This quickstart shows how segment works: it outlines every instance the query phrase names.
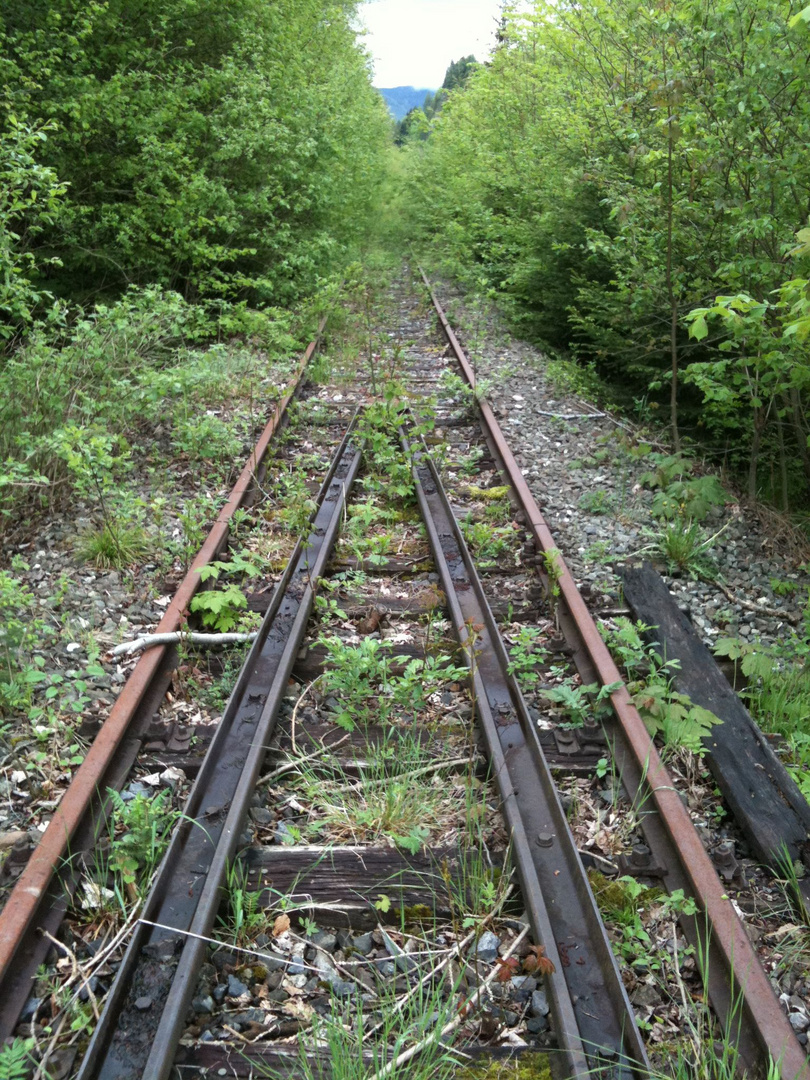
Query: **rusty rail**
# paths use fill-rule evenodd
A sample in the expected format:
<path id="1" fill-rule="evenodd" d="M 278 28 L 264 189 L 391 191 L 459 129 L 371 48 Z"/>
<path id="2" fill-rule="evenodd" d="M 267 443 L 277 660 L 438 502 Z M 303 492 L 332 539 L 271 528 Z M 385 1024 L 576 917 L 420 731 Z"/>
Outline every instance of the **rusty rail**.
<path id="1" fill-rule="evenodd" d="M 361 454 L 351 441 L 352 422 L 323 483 L 308 539 L 300 540 L 276 589 L 258 637 L 250 651 L 184 809 L 183 818 L 164 857 L 78 1074 L 81 1080 L 98 1077 L 114 1080 L 158 1079 L 168 1077 L 222 895 L 227 872 L 244 826 L 245 816 L 313 605 L 315 585 L 331 554 L 338 532 L 345 503 L 359 467 Z"/>
<path id="2" fill-rule="evenodd" d="M 57 868 L 66 864 L 71 842 L 99 794 L 105 789 L 109 770 L 143 702 L 162 693 L 152 694 L 153 687 L 163 678 L 165 688 L 168 648 L 160 645 L 141 656 L 54 813 L 47 828 L 11 892 L 0 916 L 0 1039 L 11 1034 L 25 999 L 20 989 L 30 981 L 49 947 L 38 935 L 51 897 L 50 890 Z M 157 632 L 174 632 L 181 626 L 184 614 L 201 581 L 199 570 L 217 557 L 228 540 L 230 522 L 236 510 L 246 503 L 271 441 L 317 347 L 326 324 L 322 319 L 317 335 L 304 352 L 292 380 L 273 411 L 227 501 L 158 626 Z"/>
<path id="3" fill-rule="evenodd" d="M 585 1080 L 595 1073 L 611 1080 L 632 1080 L 649 1076 L 650 1067 L 634 1013 L 539 740 L 516 680 L 509 673 L 509 658 L 478 575 L 436 469 L 425 448 L 404 442 L 411 453 L 418 500 L 454 627 L 471 674 L 476 713 L 515 856 L 522 896 L 535 938 L 554 967 L 547 980 L 558 1047 L 565 1059 L 565 1074 L 573 1080 Z"/>
<path id="4" fill-rule="evenodd" d="M 489 403 L 482 397 L 477 401 L 487 436 L 516 495 L 539 550 L 554 556 L 561 602 L 573 622 L 579 642 L 603 686 L 620 681 L 622 686 L 611 694 L 611 702 L 636 775 L 651 800 L 666 834 L 673 844 L 688 884 L 706 919 L 712 951 L 722 959 L 724 977 L 731 990 L 727 998 L 731 1008 L 717 1010 L 731 1037 L 736 1038 L 745 1064 L 764 1073 L 772 1062 L 779 1064 L 782 1080 L 810 1080 L 807 1056 L 780 1005 L 745 930 L 689 816 L 586 605 L 556 545 L 549 528 L 510 449 Z M 475 374 L 424 272 L 420 270 L 448 342 L 469 384 L 475 386 Z M 755 1047 L 756 1061 L 745 1061 L 745 1050 Z M 707 971 L 707 978 L 716 977 L 716 972 Z"/>

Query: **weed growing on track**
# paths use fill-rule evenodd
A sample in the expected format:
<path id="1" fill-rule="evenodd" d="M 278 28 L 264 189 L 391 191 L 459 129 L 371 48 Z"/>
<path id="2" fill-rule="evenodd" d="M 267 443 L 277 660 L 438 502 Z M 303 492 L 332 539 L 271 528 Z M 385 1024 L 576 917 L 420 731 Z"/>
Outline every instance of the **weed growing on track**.
<path id="1" fill-rule="evenodd" d="M 153 540 L 142 526 L 114 515 L 98 526 L 87 530 L 79 536 L 76 546 L 77 557 L 83 562 L 88 562 L 101 569 L 113 569 L 120 570 L 141 560 L 145 557 L 153 545 Z"/>
<path id="2" fill-rule="evenodd" d="M 307 835 L 339 842 L 374 842 L 386 839 L 415 854 L 449 814 L 459 810 L 460 782 L 449 783 L 440 776 L 454 773 L 463 767 L 458 761 L 442 762 L 431 750 L 430 742 L 396 728 L 383 729 L 379 742 L 369 740 L 361 751 L 360 778 L 352 777 L 335 761 L 301 763 L 296 771 L 295 782 L 298 798 L 310 806 Z"/>
<path id="3" fill-rule="evenodd" d="M 541 668 L 548 656 L 547 650 L 539 643 L 545 636 L 541 630 L 533 626 L 521 625 L 516 634 L 509 635 L 508 642 L 510 660 L 507 673 L 516 676 L 523 690 L 531 690 L 536 688 L 541 679 Z"/>
<path id="4" fill-rule="evenodd" d="M 35 1044 L 34 1039 L 18 1038 L 0 1048 L 0 1080 L 27 1080 L 36 1061 L 32 1054 Z"/>
<path id="5" fill-rule="evenodd" d="M 651 628 L 640 622 L 634 624 L 628 619 L 618 616 L 611 625 L 600 623 L 600 632 L 617 661 L 623 666 L 628 677 L 627 687 L 651 735 L 660 735 L 666 746 L 683 747 L 700 756 L 705 751 L 703 740 L 714 726 L 722 722 L 715 714 L 693 703 L 689 697 L 676 691 L 674 687 L 675 674 L 680 666 L 680 661 L 663 659 L 657 651 L 657 643 L 646 641 L 644 637 Z"/>
<path id="6" fill-rule="evenodd" d="M 393 992 L 381 995 L 373 1016 L 365 1015 L 362 1005 L 349 1005 L 335 998 L 331 1000 L 331 1012 L 322 1018 L 314 1016 L 311 1029 L 299 1037 L 299 1057 L 297 1074 L 304 1080 L 367 1080 L 378 1075 L 387 1075 L 386 1065 L 409 1047 L 417 1044 L 453 1019 L 454 986 L 446 975 L 433 987 L 422 987 L 412 993 L 403 1009 Z M 410 1080 L 450 1080 L 457 1067 L 457 1060 L 439 1040 L 428 1044 L 422 1052 L 400 1070 L 392 1071 L 392 1077 L 407 1075 Z M 259 1076 L 281 1080 L 281 1073 L 266 1066 L 259 1060 L 252 1061 L 248 1050 L 244 1055 Z"/>

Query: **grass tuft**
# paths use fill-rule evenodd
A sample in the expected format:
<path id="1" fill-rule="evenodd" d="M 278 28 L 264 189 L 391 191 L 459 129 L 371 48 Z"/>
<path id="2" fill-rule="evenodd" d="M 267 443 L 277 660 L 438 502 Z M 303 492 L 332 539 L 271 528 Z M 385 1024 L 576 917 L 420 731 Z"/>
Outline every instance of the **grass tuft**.
<path id="1" fill-rule="evenodd" d="M 112 569 L 119 570 L 143 558 L 150 551 L 151 541 L 145 529 L 138 525 L 105 522 L 103 525 L 89 529 L 80 537 L 77 546 L 77 555 L 82 561 L 90 563 L 101 569 Z"/>

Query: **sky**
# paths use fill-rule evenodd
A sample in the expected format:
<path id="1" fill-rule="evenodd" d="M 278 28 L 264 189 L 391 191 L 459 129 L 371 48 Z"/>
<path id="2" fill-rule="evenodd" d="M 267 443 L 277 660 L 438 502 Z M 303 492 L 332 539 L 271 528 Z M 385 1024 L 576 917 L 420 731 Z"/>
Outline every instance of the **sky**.
<path id="1" fill-rule="evenodd" d="M 370 0 L 360 5 L 359 14 L 368 33 L 365 42 L 374 59 L 375 72 L 374 85 L 385 88 L 411 85 L 418 88 L 436 89 L 440 86 L 450 62 L 473 53 L 479 61 L 484 59 L 493 42 L 501 8 L 501 0 Z"/>

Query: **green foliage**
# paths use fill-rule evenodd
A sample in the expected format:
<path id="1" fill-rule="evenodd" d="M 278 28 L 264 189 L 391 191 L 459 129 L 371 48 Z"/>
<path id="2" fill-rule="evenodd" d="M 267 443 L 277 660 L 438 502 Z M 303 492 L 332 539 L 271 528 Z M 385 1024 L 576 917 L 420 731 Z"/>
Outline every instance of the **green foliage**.
<path id="1" fill-rule="evenodd" d="M 227 582 L 223 588 L 198 591 L 190 603 L 190 612 L 199 613 L 204 626 L 221 633 L 229 632 L 236 627 L 247 608 L 247 598 L 243 590 L 235 581 Z M 232 574 L 247 578 L 257 576 L 261 571 L 259 566 L 248 556 L 237 551 L 229 561 L 216 560 L 198 569 L 202 583 L 209 580 L 218 581 L 222 574 Z"/>
<path id="2" fill-rule="evenodd" d="M 16 1037 L 10 1043 L 6 1043 L 0 1050 L 0 1080 L 27 1080 L 31 1073 L 35 1060 L 32 1054 L 35 1044 L 34 1039 L 27 1039 Z"/>
<path id="3" fill-rule="evenodd" d="M 560 706 L 568 719 L 561 727 L 580 728 L 589 720 L 598 720 L 605 710 L 609 713 L 609 707 L 605 704 L 612 693 L 623 685 L 620 681 L 599 687 L 596 683 L 582 686 L 572 679 L 555 687 L 543 688 L 539 694 L 547 700 Z"/>
<path id="4" fill-rule="evenodd" d="M 103 569 L 122 569 L 142 559 L 150 549 L 150 538 L 142 527 L 113 514 L 99 526 L 88 530 L 79 537 L 77 548 L 78 557 L 82 560 Z"/>
<path id="5" fill-rule="evenodd" d="M 539 643 L 542 633 L 538 628 L 531 626 L 521 626 L 516 635 L 510 636 L 509 645 L 509 653 L 510 659 L 508 670 L 509 674 L 516 676 L 522 688 L 529 689 L 535 688 L 540 681 L 541 673 L 539 668 L 546 658 L 547 652 Z"/>
<path id="6" fill-rule="evenodd" d="M 655 408 L 669 405 L 676 447 L 679 439 L 678 408 L 692 438 L 710 438 L 736 468 L 749 470 L 749 490 L 795 501 L 805 497 L 810 473 L 808 402 L 810 390 L 810 290 L 807 285 L 810 228 L 793 237 L 807 210 L 810 162 L 803 150 L 810 132 L 810 103 L 803 93 L 808 49 L 807 24 L 790 11 L 759 0 L 684 0 L 650 7 L 631 0 L 594 0 L 562 6 L 550 0 L 509 7 L 492 60 L 446 102 L 426 142 L 408 147 L 410 226 L 425 254 L 476 291 L 495 294 L 518 329 L 573 354 L 626 395 Z M 784 282 L 786 253 L 798 262 L 791 282 Z M 766 487 L 769 464 L 778 471 L 776 493 Z"/>
<path id="7" fill-rule="evenodd" d="M 30 698 L 31 679 L 26 675 L 36 675 L 36 666 L 29 666 L 28 654 L 36 643 L 42 622 L 33 617 L 34 598 L 30 591 L 15 577 L 6 571 L 0 571 L 0 718 L 8 714 L 15 708 L 25 704 Z"/>
<path id="8" fill-rule="evenodd" d="M 358 722 L 365 722 L 370 719 L 373 702 L 378 702 L 376 711 L 381 723 L 387 719 L 389 704 L 386 693 L 390 676 L 391 657 L 386 645 L 378 639 L 364 637 L 357 646 L 347 644 L 336 635 L 319 637 L 319 643 L 325 647 L 327 665 L 321 679 L 321 685 L 325 693 L 335 695 L 339 703 L 339 709 L 334 715 L 335 722 L 347 730 L 352 731 Z"/>
<path id="9" fill-rule="evenodd" d="M 691 522 L 702 522 L 712 509 L 723 507 L 730 497 L 714 474 L 692 477 L 693 463 L 681 455 L 666 455 L 654 453 L 649 455 L 655 466 L 640 477 L 640 483 L 657 490 L 652 505 L 652 514 L 670 521 L 680 517 Z"/>
<path id="10" fill-rule="evenodd" d="M 143 894 L 169 842 L 172 830 L 181 815 L 171 807 L 171 792 L 163 791 L 151 797 L 139 794 L 129 801 L 125 801 L 117 791 L 108 788 L 108 795 L 113 805 L 112 834 L 109 867 L 113 874 L 118 875 L 125 885 L 135 885 L 139 894 Z"/>
<path id="11" fill-rule="evenodd" d="M 321 635 L 317 642 L 326 648 L 326 667 L 319 680 L 323 692 L 336 698 L 340 706 L 334 716 L 335 722 L 351 732 L 358 723 L 364 724 L 373 721 L 384 724 L 391 718 L 392 712 L 412 717 L 424 709 L 429 697 L 449 681 L 466 677 L 467 669 L 430 655 L 422 659 L 391 655 L 389 643 L 367 636 L 356 645 L 349 645 L 336 635 Z M 402 667 L 398 673 L 391 670 L 394 666 Z"/>
<path id="12" fill-rule="evenodd" d="M 725 657 L 739 663 L 740 669 L 746 678 L 766 678 L 773 673 L 776 665 L 773 657 L 764 649 L 760 646 L 741 638 L 721 638 L 715 643 L 713 651 L 716 656 Z"/>
<path id="13" fill-rule="evenodd" d="M 229 632 L 237 626 L 241 615 L 247 608 L 247 599 L 241 588 L 232 582 L 221 589 L 199 591 L 191 601 L 190 610 L 195 613 L 199 613 L 204 626 L 221 633 Z"/>
<path id="14" fill-rule="evenodd" d="M 355 4 L 318 0 L 240 0 L 224 5 L 208 0 L 145 0 L 134 19 L 123 0 L 91 5 L 65 0 L 55 7 L 8 0 L 0 28 L 5 82 L 20 113 L 45 117 L 52 129 L 39 155 L 67 187 L 53 228 L 45 228 L 38 241 L 47 255 L 57 251 L 65 267 L 58 279 L 61 288 L 118 288 L 127 283 L 158 282 L 187 294 L 230 295 L 248 289 L 259 298 L 286 301 L 314 284 L 342 247 L 363 231 L 363 216 L 372 200 L 389 125 L 379 96 L 371 87 L 364 53 L 358 48 L 352 23 Z"/>
<path id="15" fill-rule="evenodd" d="M 650 888 L 630 876 L 625 876 L 613 881 L 592 870 L 589 876 L 597 902 L 606 919 L 616 932 L 613 947 L 617 955 L 627 963 L 641 967 L 646 970 L 660 971 L 661 965 L 660 950 L 646 928 L 645 923 L 663 918 L 677 919 L 681 914 L 696 915 L 697 907 L 693 899 L 685 896 L 683 890 L 674 890 L 669 896 L 654 888 Z"/>
<path id="16" fill-rule="evenodd" d="M 515 534 L 512 526 L 495 526 L 486 521 L 475 521 L 469 516 L 460 522 L 463 535 L 472 555 L 481 566 L 493 565 L 500 556 L 508 554 L 515 544 Z"/>
<path id="17" fill-rule="evenodd" d="M 45 259 L 32 249 L 38 246 L 38 237 L 46 227 L 53 224 L 60 198 L 64 195 L 65 186 L 58 181 L 54 171 L 41 163 L 48 135 L 54 124 L 29 125 L 5 109 L 0 97 L 0 262 L 3 271 L 0 277 L 0 341 L 10 339 L 15 333 L 30 327 L 38 310 L 52 298 L 35 283 L 36 274 L 48 264 L 58 265 L 58 258 Z M 52 316 L 60 317 L 57 308 Z"/>
<path id="18" fill-rule="evenodd" d="M 664 560 L 670 572 L 678 571 L 694 577 L 702 577 L 713 578 L 716 574 L 716 568 L 708 553 L 712 540 L 711 536 L 707 538 L 697 523 L 679 517 L 666 523 L 657 540 L 657 550 Z"/>
<path id="19" fill-rule="evenodd" d="M 613 629 L 600 623 L 600 629 L 615 658 L 622 664 L 628 677 L 627 687 L 635 704 L 651 735 L 661 737 L 665 745 L 684 747 L 700 756 L 704 751 L 703 741 L 713 726 L 722 722 L 717 716 L 705 709 L 692 703 L 691 699 L 674 688 L 674 677 L 680 666 L 679 660 L 663 660 L 657 650 L 655 642 L 646 642 L 643 637 L 652 629 L 641 622 L 634 624 L 629 620 L 621 617 L 614 620 Z"/>
<path id="20" fill-rule="evenodd" d="M 587 512 L 596 515 L 604 515 L 612 512 L 614 503 L 612 496 L 603 490 L 596 491 L 586 491 L 580 498 L 578 502 L 578 507 Z"/>

